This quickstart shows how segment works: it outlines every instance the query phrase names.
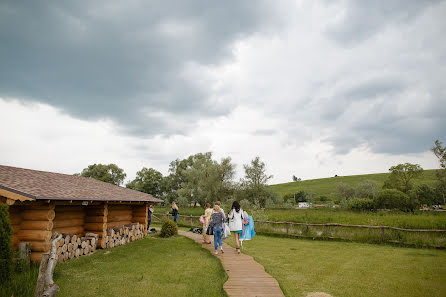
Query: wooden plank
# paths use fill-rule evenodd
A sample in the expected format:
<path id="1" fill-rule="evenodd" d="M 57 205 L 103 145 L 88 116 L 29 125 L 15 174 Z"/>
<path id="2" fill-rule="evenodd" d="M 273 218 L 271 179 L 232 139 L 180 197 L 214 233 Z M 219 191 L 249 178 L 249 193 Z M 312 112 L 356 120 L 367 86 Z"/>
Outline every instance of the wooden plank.
<path id="1" fill-rule="evenodd" d="M 0 189 L 0 196 L 2 196 L 9 199 L 10 200 L 17 201 L 15 200 L 24 201 L 34 201 L 35 199 L 9 191 L 4 189 Z M 7 204 L 10 205 L 15 204 L 13 203 L 11 204 Z M 4 202 L 8 203 L 8 201 L 6 201 Z M 10 201 L 9 203 L 11 203 Z"/>

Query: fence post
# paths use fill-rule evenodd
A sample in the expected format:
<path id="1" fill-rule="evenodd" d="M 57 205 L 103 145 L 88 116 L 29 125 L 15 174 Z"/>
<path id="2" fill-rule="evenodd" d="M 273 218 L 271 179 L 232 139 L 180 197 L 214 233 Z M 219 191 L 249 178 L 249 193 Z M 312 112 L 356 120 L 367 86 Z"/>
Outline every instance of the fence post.
<path id="1" fill-rule="evenodd" d="M 286 222 L 286 227 L 287 235 L 289 235 L 289 224 L 290 223 Z"/>
<path id="2" fill-rule="evenodd" d="M 329 227 L 327 224 L 325 226 L 327 239 L 329 236 L 330 238 Z"/>
<path id="3" fill-rule="evenodd" d="M 384 238 L 384 227 L 381 227 L 381 236 L 383 243 L 385 241 Z"/>
<path id="4" fill-rule="evenodd" d="M 190 217 L 190 222 L 191 228 L 193 225 L 193 219 L 191 215 Z"/>

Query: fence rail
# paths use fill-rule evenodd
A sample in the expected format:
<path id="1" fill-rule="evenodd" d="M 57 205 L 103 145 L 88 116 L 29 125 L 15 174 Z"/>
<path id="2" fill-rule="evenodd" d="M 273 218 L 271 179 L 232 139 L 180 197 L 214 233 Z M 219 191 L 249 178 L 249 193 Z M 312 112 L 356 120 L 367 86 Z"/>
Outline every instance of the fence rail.
<path id="1" fill-rule="evenodd" d="M 438 229 L 415 229 L 386 226 L 357 225 L 333 223 L 303 223 L 283 221 L 278 222 L 262 220 L 254 220 L 256 227 L 256 231 L 261 233 L 285 235 L 296 237 L 317 238 L 336 239 L 376 243 L 381 242 L 396 243 L 416 246 L 427 247 L 446 248 L 446 230 Z M 202 225 L 199 221 L 199 216 L 193 216 L 179 215 L 179 224 L 190 227 L 197 227 Z M 153 214 L 168 219 L 170 214 Z"/>

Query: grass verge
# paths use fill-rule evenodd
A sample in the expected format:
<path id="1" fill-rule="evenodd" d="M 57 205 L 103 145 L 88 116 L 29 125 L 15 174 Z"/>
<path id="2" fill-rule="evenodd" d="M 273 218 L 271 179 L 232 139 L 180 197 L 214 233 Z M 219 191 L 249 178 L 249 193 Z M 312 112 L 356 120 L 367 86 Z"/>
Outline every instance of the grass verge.
<path id="1" fill-rule="evenodd" d="M 66 263 L 58 264 L 55 271 L 55 281 L 60 287 L 60 291 L 57 296 L 207 296 L 226 296 L 222 286 L 226 280 L 227 276 L 219 260 L 187 238 L 180 236 L 176 236 L 168 238 L 160 238 L 156 235 L 150 235 L 145 238 L 119 247 L 98 251 L 93 255 L 71 260 Z"/>
<path id="2" fill-rule="evenodd" d="M 429 249 L 418 249 L 357 243 L 301 240 L 264 236 L 258 235 L 253 240 L 245 242 L 243 246 L 243 252 L 254 257 L 256 261 L 263 265 L 268 273 L 277 279 L 286 296 L 305 296 L 311 292 L 325 292 L 337 297 L 392 297 L 396 296 L 415 297 L 422 297 L 426 296 L 439 297 L 446 296 L 446 251 Z M 234 239 L 232 235 L 224 242 L 234 247 Z"/>

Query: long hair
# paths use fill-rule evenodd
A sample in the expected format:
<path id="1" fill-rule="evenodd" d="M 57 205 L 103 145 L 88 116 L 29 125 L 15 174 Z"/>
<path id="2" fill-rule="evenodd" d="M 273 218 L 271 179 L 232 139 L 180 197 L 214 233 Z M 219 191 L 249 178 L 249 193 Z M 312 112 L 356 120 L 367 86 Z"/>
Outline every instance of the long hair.
<path id="1" fill-rule="evenodd" d="M 234 201 L 232 205 L 232 209 L 235 209 L 237 213 L 238 212 L 240 211 L 240 203 L 239 205 L 238 201 Z"/>
<path id="2" fill-rule="evenodd" d="M 176 209 L 177 211 L 178 209 L 178 207 L 175 202 L 172 202 L 172 208 Z"/>

